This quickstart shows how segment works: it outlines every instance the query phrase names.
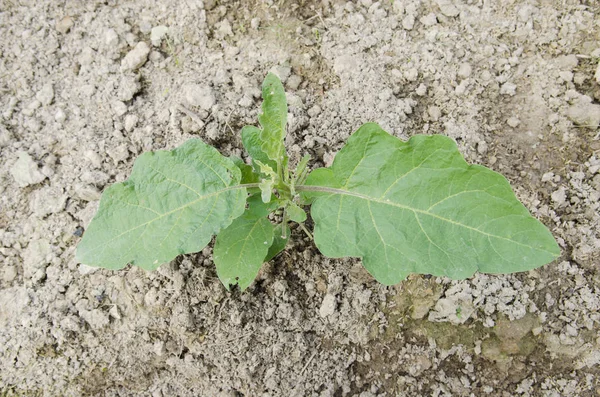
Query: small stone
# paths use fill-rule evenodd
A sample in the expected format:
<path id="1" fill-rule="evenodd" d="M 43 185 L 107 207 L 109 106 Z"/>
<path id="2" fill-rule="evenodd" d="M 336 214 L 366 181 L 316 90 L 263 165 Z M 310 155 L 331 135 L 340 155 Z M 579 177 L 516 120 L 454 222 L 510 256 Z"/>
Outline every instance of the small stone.
<path id="1" fill-rule="evenodd" d="M 308 111 L 308 116 L 310 117 L 314 117 L 318 116 L 321 112 L 322 110 L 320 106 L 316 105 L 313 105 Z"/>
<path id="2" fill-rule="evenodd" d="M 503 84 L 500 89 L 500 94 L 504 95 L 508 95 L 513 96 L 516 94 L 516 90 L 517 86 L 515 84 L 508 82 L 507 82 Z"/>
<path id="3" fill-rule="evenodd" d="M 84 153 L 84 157 L 88 159 L 92 164 L 95 168 L 100 168 L 102 163 L 102 159 L 100 155 L 96 152 L 92 150 L 86 150 Z"/>
<path id="4" fill-rule="evenodd" d="M 16 278 L 18 274 L 16 266 L 4 266 L 2 274 L 2 279 L 4 282 L 9 283 L 13 282 Z"/>
<path id="5" fill-rule="evenodd" d="M 339 75 L 345 72 L 351 72 L 358 69 L 358 63 L 356 57 L 351 55 L 342 55 L 335 58 L 333 68 L 335 73 Z"/>
<path id="6" fill-rule="evenodd" d="M 566 191 L 564 187 L 561 187 L 550 195 L 553 202 L 557 204 L 557 206 L 560 206 L 564 204 L 566 200 Z"/>
<path id="7" fill-rule="evenodd" d="M 417 88 L 415 91 L 416 95 L 421 96 L 422 96 L 426 95 L 427 91 L 427 87 L 425 84 L 421 83 Z"/>
<path id="8" fill-rule="evenodd" d="M 322 304 L 319 310 L 319 313 L 322 318 L 324 318 L 331 315 L 335 313 L 336 305 L 336 299 L 334 295 L 332 294 L 326 294 L 322 302 Z"/>
<path id="9" fill-rule="evenodd" d="M 469 78 L 472 72 L 472 68 L 470 64 L 468 63 L 463 63 L 459 66 L 458 73 L 457 71 L 458 76 L 462 78 Z"/>
<path id="10" fill-rule="evenodd" d="M 13 139 L 13 137 L 10 131 L 0 124 L 0 148 L 6 147 L 9 146 Z"/>
<path id="11" fill-rule="evenodd" d="M 253 103 L 253 98 L 251 94 L 247 93 L 244 93 L 244 94 L 238 103 L 241 107 L 248 108 L 252 106 L 254 102 Z"/>
<path id="12" fill-rule="evenodd" d="M 415 21 L 415 19 L 414 15 L 410 14 L 409 14 L 403 18 L 402 22 L 402 26 L 405 30 L 409 30 L 409 31 L 413 29 Z"/>
<path id="13" fill-rule="evenodd" d="M 64 111 L 62 109 L 58 109 L 55 114 L 55 121 L 59 123 L 63 123 L 66 119 L 66 115 Z"/>
<path id="14" fill-rule="evenodd" d="M 405 71 L 403 75 L 408 81 L 413 82 L 417 80 L 418 76 L 418 69 L 416 68 L 412 68 L 410 69 Z"/>
<path id="15" fill-rule="evenodd" d="M 436 24 L 437 24 L 437 18 L 435 14 L 433 13 L 429 13 L 429 14 L 421 18 L 420 17 L 420 21 L 423 25 L 428 26 L 432 26 Z"/>
<path id="16" fill-rule="evenodd" d="M 129 114 L 131 115 L 129 115 L 125 116 L 124 127 L 127 132 L 131 132 L 134 129 L 138 122 L 138 116 Z"/>
<path id="17" fill-rule="evenodd" d="M 107 150 L 107 154 L 114 160 L 115 164 L 126 160 L 129 156 L 129 152 L 127 146 L 127 144 L 123 144 L 116 147 L 112 147 L 108 149 Z"/>
<path id="18" fill-rule="evenodd" d="M 74 24 L 73 20 L 70 16 L 66 16 L 56 23 L 55 28 L 59 33 L 66 34 L 71 29 Z"/>
<path id="19" fill-rule="evenodd" d="M 488 147 L 487 143 L 484 141 L 479 141 L 477 144 L 477 152 L 481 155 L 483 155 L 487 153 Z"/>
<path id="20" fill-rule="evenodd" d="M 45 268 L 48 263 L 48 256 L 52 253 L 52 249 L 50 244 L 48 240 L 44 239 L 38 239 L 30 242 L 26 249 L 22 252 L 23 262 L 23 267 L 31 269 L 36 269 Z"/>
<path id="21" fill-rule="evenodd" d="M 42 218 L 50 214 L 57 213 L 63 210 L 68 196 L 64 192 L 62 188 L 56 187 L 44 187 L 32 193 L 30 204 L 30 208 L 33 213 L 39 217 Z"/>
<path id="22" fill-rule="evenodd" d="M 36 95 L 36 97 L 40 102 L 42 105 L 46 106 L 51 104 L 54 98 L 54 91 L 53 87 L 51 83 L 46 83 L 42 88 Z"/>
<path id="23" fill-rule="evenodd" d="M 146 62 L 151 49 L 145 42 L 139 42 L 123 59 L 121 63 L 121 69 L 124 71 L 135 70 L 142 66 Z"/>
<path id="24" fill-rule="evenodd" d="M 124 78 L 120 81 L 117 94 L 118 99 L 122 101 L 130 101 L 134 96 L 136 94 L 140 91 L 141 85 L 138 79 L 132 76 L 124 76 Z"/>
<path id="25" fill-rule="evenodd" d="M 565 82 L 570 82 L 572 81 L 574 76 L 573 72 L 569 71 L 561 71 L 563 72 L 559 72 L 559 78 Z"/>
<path id="26" fill-rule="evenodd" d="M 518 118 L 513 116 L 508 119 L 507 118 L 507 123 L 510 127 L 515 128 L 520 124 L 520 120 Z"/>
<path id="27" fill-rule="evenodd" d="M 252 29 L 257 30 L 260 26 L 260 18 L 253 18 L 250 24 Z"/>
<path id="28" fill-rule="evenodd" d="M 222 39 L 226 37 L 227 36 L 233 36 L 233 33 L 231 25 L 228 19 L 223 19 L 222 21 L 216 24 L 216 35 L 217 37 Z"/>
<path id="29" fill-rule="evenodd" d="M 436 0 L 437 4 L 440 9 L 441 12 L 446 16 L 450 17 L 454 17 L 458 16 L 460 12 L 458 8 L 449 0 Z"/>
<path id="30" fill-rule="evenodd" d="M 120 101 L 116 101 L 112 104 L 112 108 L 116 116 L 120 117 L 124 115 L 127 111 L 127 109 L 128 109 L 126 104 Z"/>
<path id="31" fill-rule="evenodd" d="M 19 187 L 24 187 L 42 182 L 46 178 L 40 171 L 37 164 L 28 153 L 22 151 L 18 152 L 18 159 L 9 171 Z"/>
<path id="32" fill-rule="evenodd" d="M 286 83 L 287 87 L 291 90 L 297 90 L 302 82 L 302 78 L 300 76 L 296 75 L 293 75 L 289 77 Z"/>
<path id="33" fill-rule="evenodd" d="M 79 56 L 79 63 L 83 66 L 91 65 L 93 63 L 96 53 L 92 48 L 88 46 L 83 48 Z"/>
<path id="34" fill-rule="evenodd" d="M 590 97 L 582 95 L 575 101 L 573 105 L 568 108 L 566 114 L 571 121 L 578 125 L 594 129 L 598 128 L 600 124 L 600 105 L 593 104 Z"/>
<path id="35" fill-rule="evenodd" d="M 439 107 L 435 106 L 429 106 L 427 111 L 432 121 L 438 121 L 440 118 L 442 114 L 441 110 Z"/>
<path id="36" fill-rule="evenodd" d="M 198 107 L 204 110 L 208 111 L 214 106 L 216 102 L 215 97 L 212 90 L 209 86 L 203 86 L 192 84 L 184 87 L 185 99 L 189 106 Z"/>
<path id="37" fill-rule="evenodd" d="M 101 196 L 100 192 L 95 186 L 91 185 L 78 184 L 74 188 L 74 196 L 79 199 L 85 201 L 90 202 L 99 200 Z"/>
<path id="38" fill-rule="evenodd" d="M 600 60 L 599 62 L 596 69 L 595 75 L 595 79 L 598 85 L 599 83 L 600 85 Z"/>
<path id="39" fill-rule="evenodd" d="M 152 28 L 151 33 L 151 41 L 153 46 L 158 47 L 161 45 L 161 42 L 163 38 L 167 35 L 169 28 L 163 25 L 162 25 L 161 26 L 157 26 Z"/>
<path id="40" fill-rule="evenodd" d="M 119 40 L 119 36 L 115 30 L 111 28 L 106 31 L 105 37 L 105 41 L 106 45 L 110 48 L 112 48 L 118 45 Z"/>

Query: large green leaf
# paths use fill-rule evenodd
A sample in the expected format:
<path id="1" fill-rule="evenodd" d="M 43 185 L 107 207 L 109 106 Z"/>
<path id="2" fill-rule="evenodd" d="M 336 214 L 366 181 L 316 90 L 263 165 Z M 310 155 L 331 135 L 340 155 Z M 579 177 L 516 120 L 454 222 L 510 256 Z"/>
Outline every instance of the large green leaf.
<path id="1" fill-rule="evenodd" d="M 287 114 L 287 104 L 284 87 L 278 77 L 272 73 L 269 73 L 263 82 L 262 89 L 263 102 L 262 107 L 262 113 L 258 117 L 260 123 L 263 128 L 260 137 L 262 144 L 262 150 L 270 159 L 279 163 L 283 161 L 285 154 L 284 140 L 286 132 Z"/>
<path id="2" fill-rule="evenodd" d="M 87 229 L 77 249 L 76 258 L 81 263 L 113 269 L 118 269 L 130 263 L 151 271 L 180 254 L 200 251 L 209 243 L 211 237 L 243 213 L 246 200 L 246 189 L 238 187 L 242 174 L 232 161 L 201 141 L 194 139 L 171 151 L 161 151 L 145 153 L 136 160 L 130 178 L 124 182 L 112 185 L 103 193 L 98 212 Z"/>
<path id="3" fill-rule="evenodd" d="M 254 195 L 248 199 L 249 207 L 242 216 L 234 220 L 232 224 L 220 232 L 216 239 L 213 254 L 213 259 L 215 263 L 218 277 L 228 290 L 231 285 L 237 284 L 242 291 L 246 289 L 256 277 L 273 242 L 274 234 L 274 227 L 266 216 L 278 205 L 274 203 L 263 203 L 259 195 Z"/>
<path id="4" fill-rule="evenodd" d="M 428 136 L 418 135 L 405 142 L 390 135 L 375 124 L 366 124 L 349 138 L 347 144 L 337 155 L 331 168 L 314 170 L 309 176 L 306 189 L 313 189 L 306 195 L 314 198 L 311 215 L 315 223 L 315 242 L 324 255 L 331 257 L 353 256 L 362 257 L 364 266 L 379 281 L 388 285 L 398 283 L 410 273 L 430 274 L 458 279 L 469 277 L 477 270 L 488 273 L 508 273 L 528 270 L 548 263 L 560 254 L 560 250 L 550 232 L 528 212 L 515 196 L 507 180 L 501 175 L 479 165 L 468 165 L 461 156 L 453 140 L 443 136 Z"/>

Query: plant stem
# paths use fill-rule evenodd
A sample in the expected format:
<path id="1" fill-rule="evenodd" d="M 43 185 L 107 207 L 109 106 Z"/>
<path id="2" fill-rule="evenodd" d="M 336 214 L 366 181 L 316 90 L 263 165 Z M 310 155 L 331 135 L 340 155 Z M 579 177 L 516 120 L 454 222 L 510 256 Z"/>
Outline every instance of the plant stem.
<path id="1" fill-rule="evenodd" d="M 298 224 L 300 227 L 306 234 L 309 238 L 310 240 L 314 240 L 314 238 L 312 234 L 310 232 L 305 226 L 304 223 L 298 223 Z"/>

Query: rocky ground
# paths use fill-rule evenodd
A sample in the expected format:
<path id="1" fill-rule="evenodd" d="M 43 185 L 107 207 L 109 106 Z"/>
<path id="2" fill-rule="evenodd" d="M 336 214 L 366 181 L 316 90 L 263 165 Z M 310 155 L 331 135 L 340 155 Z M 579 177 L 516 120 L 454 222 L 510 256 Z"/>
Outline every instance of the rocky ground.
<path id="1" fill-rule="evenodd" d="M 155 3 L 147 0 L 101 1 L 0 0 L 0 396 L 9 396 L 443 396 L 600 396 L 600 224 L 600 103 L 600 5 L 591 0 L 477 0 L 247 1 L 205 0 Z M 401 139 L 419 133 L 442 133 L 455 139 L 466 158 L 505 174 L 528 209 L 548 226 L 562 247 L 562 257 L 553 263 L 531 272 L 507 276 L 479 275 L 464 281 L 416 276 L 392 288 L 377 284 L 362 268 L 358 259 L 324 259 L 298 229 L 286 251 L 265 266 L 258 280 L 244 293 L 227 293 L 216 277 L 210 246 L 199 254 L 182 256 L 151 274 L 131 267 L 115 272 L 86 267 L 74 262 L 74 249 L 97 207 L 102 189 L 126 178 L 137 155 L 145 151 L 174 147 L 191 137 L 200 137 L 226 154 L 241 155 L 240 127 L 256 121 L 262 78 L 272 69 L 284 79 L 291 116 L 287 142 L 293 161 L 307 151 L 315 160 L 311 166 L 328 165 L 347 137 L 364 122 L 375 121 Z"/>

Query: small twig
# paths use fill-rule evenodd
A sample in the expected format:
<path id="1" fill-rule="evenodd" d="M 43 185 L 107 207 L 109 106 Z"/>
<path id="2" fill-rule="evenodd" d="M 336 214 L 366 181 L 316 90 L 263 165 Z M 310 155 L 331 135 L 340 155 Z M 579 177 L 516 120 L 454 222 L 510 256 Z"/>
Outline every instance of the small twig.
<path id="1" fill-rule="evenodd" d="M 225 129 L 228 127 L 233 135 L 235 136 L 236 135 L 235 132 L 229 124 L 228 122 L 233 112 L 233 109 L 232 109 L 227 117 L 225 121 L 225 127 L 223 129 L 223 134 L 225 133 Z"/>
<path id="2" fill-rule="evenodd" d="M 202 128 L 205 126 L 205 123 L 198 114 L 188 109 L 184 106 L 180 104 L 177 107 L 177 109 L 191 118 Z M 207 117 L 207 121 L 210 117 L 210 115 L 208 119 Z"/>

